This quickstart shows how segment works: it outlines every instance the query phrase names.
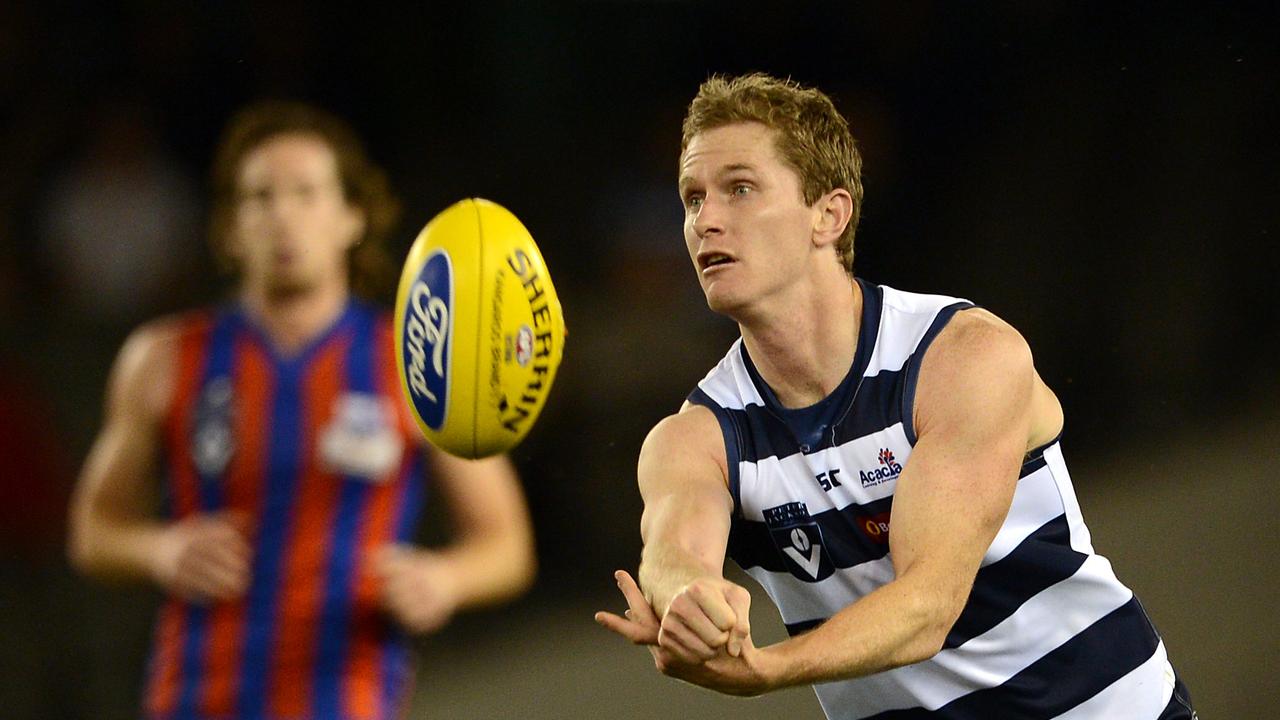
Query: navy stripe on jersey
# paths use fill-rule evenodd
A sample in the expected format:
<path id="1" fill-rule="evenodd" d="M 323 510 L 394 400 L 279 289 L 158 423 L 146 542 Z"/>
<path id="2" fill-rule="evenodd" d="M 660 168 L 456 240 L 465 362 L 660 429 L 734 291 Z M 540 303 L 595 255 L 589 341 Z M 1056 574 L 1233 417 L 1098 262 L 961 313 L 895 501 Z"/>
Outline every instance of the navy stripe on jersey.
<path id="1" fill-rule="evenodd" d="M 199 700 L 198 696 L 204 672 L 208 634 L 209 610 L 208 606 L 185 602 L 184 607 L 187 632 L 183 648 L 182 671 L 182 682 L 176 711 L 178 716 L 189 716 L 195 713 Z M 238 324 L 234 313 L 224 312 L 217 319 L 212 329 L 208 356 L 200 385 L 201 397 L 196 401 L 197 414 L 204 404 L 204 391 L 212 380 L 231 381 L 235 344 L 233 340 Z M 225 503 L 222 487 L 223 473 L 204 473 L 197 462 L 198 492 L 201 513 L 221 511 Z M 198 428 L 200 422 L 194 422 L 192 428 Z M 188 442 L 196 443 L 196 438 L 191 437 Z"/>
<path id="2" fill-rule="evenodd" d="M 866 720 L 926 720 L 944 718 L 1000 718 L 1004 720 L 1046 720 L 1061 714 L 1092 697 L 1149 659 L 1157 649 L 1159 641 L 1135 597 L 998 686 L 976 691 L 955 700 L 934 711 L 918 708 L 879 713 Z"/>
<path id="3" fill-rule="evenodd" d="M 788 634 L 792 637 L 808 631 L 820 625 L 826 621 L 826 618 L 820 619 L 809 620 L 792 623 L 785 623 L 785 628 Z"/>
<path id="4" fill-rule="evenodd" d="M 825 552 L 836 569 L 843 569 L 884 557 L 889 551 L 888 542 L 873 540 L 860 529 L 868 519 L 891 512 L 892 496 L 865 504 L 851 504 L 843 508 L 824 511 L 810 518 L 819 526 Z M 775 572 L 788 572 L 788 567 L 770 535 L 770 530 L 764 522 L 735 518 L 732 523 L 729 544 L 730 557 L 744 570 L 755 567 Z M 799 578 L 812 582 L 812 576 Z"/>
<path id="5" fill-rule="evenodd" d="M 1074 575 L 1088 557 L 1070 548 L 1070 532 L 1066 515 L 1061 515 L 1037 529 L 1004 558 L 979 570 L 965 608 L 945 639 L 944 648 L 953 648 L 986 632 L 1010 616 L 1029 599 L 1044 590 Z"/>
<path id="6" fill-rule="evenodd" d="M 708 408 L 714 413 L 720 426 L 725 445 L 729 487 L 734 503 L 734 516 L 741 515 L 740 488 L 740 475 L 739 464 L 744 455 L 742 438 L 744 434 L 738 429 L 745 426 L 739 424 L 733 413 L 742 411 L 732 411 L 722 407 L 713 400 L 701 389 L 697 388 L 689 396 L 688 401 Z"/>
<path id="7" fill-rule="evenodd" d="M 891 427 L 899 421 L 892 398 L 896 397 L 902 376 L 898 371 L 883 371 L 875 376 L 862 378 L 856 393 L 859 402 L 875 403 L 870 407 L 883 407 L 889 409 L 885 415 L 849 414 L 829 432 L 825 432 L 818 444 L 804 446 L 797 437 L 807 434 L 806 429 L 791 430 L 785 421 L 766 406 L 751 404 L 742 409 L 729 409 L 720 407 L 699 388 L 689 396 L 690 401 L 710 407 L 721 419 L 722 431 L 728 426 L 734 429 L 734 434 L 725 434 L 726 446 L 736 446 L 740 453 L 738 460 L 753 463 L 772 457 L 783 458 L 802 453 L 816 453 Z"/>
<path id="8" fill-rule="evenodd" d="M 924 357 L 931 344 L 958 311 L 975 307 L 971 302 L 961 301 L 947 306 L 939 310 L 932 323 L 912 353 L 905 367 L 906 377 L 901 399 L 900 413 L 903 418 L 903 429 L 910 444 L 914 446 L 917 440 L 913 419 L 914 398 L 920 370 Z"/>
<path id="9" fill-rule="evenodd" d="M 345 684 L 336 680 L 343 672 L 346 659 L 353 600 L 350 590 L 360 542 L 358 528 L 369 498 L 370 482 L 358 477 L 346 476 L 342 481 L 339 504 L 330 534 L 332 552 L 325 582 L 325 589 L 318 631 L 318 653 L 316 658 L 314 707 L 317 717 L 339 717 L 343 714 L 342 693 Z M 347 349 L 345 362 L 347 391 L 371 395 L 377 392 L 374 373 L 376 346 L 374 339 L 374 316 L 366 311 L 356 315 L 352 340 Z"/>

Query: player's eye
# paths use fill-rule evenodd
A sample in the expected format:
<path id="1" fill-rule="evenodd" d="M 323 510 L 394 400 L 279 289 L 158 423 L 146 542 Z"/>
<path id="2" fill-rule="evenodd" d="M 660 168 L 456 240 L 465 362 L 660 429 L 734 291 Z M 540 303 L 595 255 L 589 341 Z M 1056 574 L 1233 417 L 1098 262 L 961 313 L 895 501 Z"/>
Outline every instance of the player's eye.
<path id="1" fill-rule="evenodd" d="M 735 196 L 742 196 L 746 195 L 751 191 L 751 187 L 746 184 L 740 183 L 732 186 L 731 193 Z"/>
<path id="2" fill-rule="evenodd" d="M 685 201 L 685 205 L 688 210 L 695 210 L 701 207 L 704 198 L 700 195 L 691 195 L 686 197 Z"/>

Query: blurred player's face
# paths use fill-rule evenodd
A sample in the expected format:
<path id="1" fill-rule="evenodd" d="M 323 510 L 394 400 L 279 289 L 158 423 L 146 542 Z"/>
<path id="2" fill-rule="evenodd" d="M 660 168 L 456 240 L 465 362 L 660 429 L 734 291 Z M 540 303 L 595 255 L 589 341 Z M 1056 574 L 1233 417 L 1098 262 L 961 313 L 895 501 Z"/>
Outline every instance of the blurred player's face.
<path id="1" fill-rule="evenodd" d="M 739 123 L 709 130 L 692 137 L 681 160 L 680 191 L 685 210 L 684 234 L 689 254 L 711 309 L 743 321 L 752 307 L 785 293 L 786 289 L 803 280 L 812 244 L 814 211 L 804 203 L 799 175 L 781 160 L 775 145 L 776 131 L 757 123 Z"/>
<path id="2" fill-rule="evenodd" d="M 272 137 L 248 153 L 242 161 L 238 178 L 238 197 L 230 249 L 240 263 L 244 282 L 277 297 L 305 293 L 336 283 L 347 283 L 347 252 L 363 231 L 364 223 L 362 211 L 346 202 L 335 156 L 329 145 L 317 135 L 294 133 Z"/>

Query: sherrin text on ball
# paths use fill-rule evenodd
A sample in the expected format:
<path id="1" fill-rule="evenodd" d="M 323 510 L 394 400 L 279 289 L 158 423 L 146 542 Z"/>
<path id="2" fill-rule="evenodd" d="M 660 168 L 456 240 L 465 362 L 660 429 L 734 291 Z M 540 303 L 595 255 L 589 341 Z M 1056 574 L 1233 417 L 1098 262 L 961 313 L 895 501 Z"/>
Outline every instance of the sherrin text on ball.
<path id="1" fill-rule="evenodd" d="M 444 210 L 427 224 L 412 246 L 402 272 L 395 308 L 395 354 L 402 390 L 417 423 L 429 441 L 448 452 L 462 457 L 479 458 L 507 451 L 523 440 L 544 406 L 563 354 L 565 326 L 562 308 L 543 259 L 529 232 L 513 214 L 496 203 L 481 199 L 465 199 Z"/>

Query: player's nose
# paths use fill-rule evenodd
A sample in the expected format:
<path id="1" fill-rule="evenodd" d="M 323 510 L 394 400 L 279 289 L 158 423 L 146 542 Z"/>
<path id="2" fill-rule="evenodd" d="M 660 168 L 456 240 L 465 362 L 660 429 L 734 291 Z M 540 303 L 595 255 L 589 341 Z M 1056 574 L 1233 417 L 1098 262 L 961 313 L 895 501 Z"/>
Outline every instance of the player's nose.
<path id="1" fill-rule="evenodd" d="M 709 196 L 702 201 L 694 218 L 693 225 L 693 230 L 698 237 L 703 237 L 708 234 L 724 232 L 723 205 Z"/>

